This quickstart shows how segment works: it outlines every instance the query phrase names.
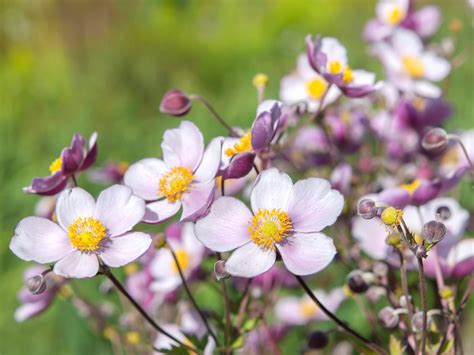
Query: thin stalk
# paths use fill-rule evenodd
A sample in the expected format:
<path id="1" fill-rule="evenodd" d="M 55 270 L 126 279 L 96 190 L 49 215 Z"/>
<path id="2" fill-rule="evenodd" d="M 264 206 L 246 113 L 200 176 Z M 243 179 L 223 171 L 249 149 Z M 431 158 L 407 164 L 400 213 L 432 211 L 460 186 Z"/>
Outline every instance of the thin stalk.
<path id="1" fill-rule="evenodd" d="M 78 187 L 78 185 L 75 175 L 70 176 L 72 177 L 72 180 L 74 184 L 74 187 Z"/>
<path id="2" fill-rule="evenodd" d="M 175 253 L 171 246 L 168 243 L 168 247 L 171 253 L 180 276 L 184 288 L 186 293 L 190 300 L 194 308 L 198 313 L 206 328 L 209 334 L 214 340 L 217 346 L 219 343 L 216 336 L 212 330 L 204 314 L 200 308 L 199 307 L 190 290 L 188 286 L 180 265 Z"/>
<path id="3" fill-rule="evenodd" d="M 427 327 L 427 302 L 426 287 L 426 283 L 424 271 L 423 259 L 418 257 L 417 259 L 418 263 L 419 279 L 419 285 L 421 294 L 422 310 L 423 317 L 422 322 L 422 328 L 421 349 L 421 354 L 424 355 L 426 354 L 426 349 Z"/>
<path id="4" fill-rule="evenodd" d="M 360 334 L 349 326 L 326 308 L 318 299 L 314 294 L 306 283 L 301 277 L 302 276 L 294 275 L 300 284 L 307 294 L 324 313 L 342 328 L 349 333 L 358 339 L 363 343 L 369 348 L 379 354 L 385 354 L 386 352 L 381 348 L 377 345 L 372 343 L 371 341 Z"/>
<path id="5" fill-rule="evenodd" d="M 231 332 L 231 327 L 230 308 L 230 304 L 228 296 L 227 287 L 225 282 L 225 278 L 220 280 L 221 288 L 224 298 L 224 304 L 225 320 L 225 324 L 224 333 L 226 353 L 230 353 L 229 346 L 230 348 Z M 216 252 L 216 255 L 218 260 L 222 260 L 222 256 L 221 256 L 220 252 Z"/>
<path id="6" fill-rule="evenodd" d="M 471 174 L 473 174 L 474 172 L 474 165 L 470 158 L 465 146 L 462 141 L 458 136 L 454 135 L 449 135 L 449 138 L 453 139 L 461 148 L 470 166 Z"/>
<path id="7" fill-rule="evenodd" d="M 225 121 L 223 117 L 219 115 L 217 111 L 214 108 L 209 102 L 208 100 L 201 96 L 197 95 L 191 95 L 189 96 L 191 100 L 196 100 L 202 103 L 208 110 L 219 123 L 227 129 L 231 136 L 235 137 L 239 137 L 239 133 L 238 135 L 233 128 Z"/>
<path id="8" fill-rule="evenodd" d="M 181 346 L 189 350 L 197 353 L 198 351 L 194 346 L 190 346 L 186 344 L 179 340 L 157 324 L 155 320 L 148 315 L 148 314 L 139 304 L 128 292 L 121 283 L 112 273 L 108 267 L 103 266 L 103 273 L 114 285 L 130 302 L 149 324 L 158 332 L 166 336 Z"/>

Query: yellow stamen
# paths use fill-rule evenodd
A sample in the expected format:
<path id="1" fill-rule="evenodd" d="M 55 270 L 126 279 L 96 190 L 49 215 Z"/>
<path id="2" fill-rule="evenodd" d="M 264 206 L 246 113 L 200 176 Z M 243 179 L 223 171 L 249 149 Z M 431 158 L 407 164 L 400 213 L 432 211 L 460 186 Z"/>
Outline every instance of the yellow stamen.
<path id="1" fill-rule="evenodd" d="M 179 266 L 183 272 L 188 267 L 190 262 L 190 258 L 188 253 L 186 250 L 180 249 L 175 252 L 177 261 L 178 261 Z M 178 273 L 179 271 L 175 261 L 173 258 L 171 268 L 173 272 Z"/>
<path id="2" fill-rule="evenodd" d="M 422 245 L 423 243 L 423 238 L 420 234 L 416 233 L 414 233 L 414 238 L 415 242 L 419 245 Z"/>
<path id="3" fill-rule="evenodd" d="M 405 15 L 401 8 L 395 6 L 389 13 L 387 17 L 387 22 L 392 25 L 396 25 L 401 22 Z"/>
<path id="4" fill-rule="evenodd" d="M 419 179 L 416 179 L 409 183 L 403 184 L 402 183 L 401 188 L 402 188 L 411 194 L 413 194 L 417 189 L 420 186 L 421 182 Z"/>
<path id="5" fill-rule="evenodd" d="M 283 239 L 288 235 L 292 225 L 290 218 L 287 213 L 282 211 L 279 209 L 274 209 L 270 210 L 265 209 L 261 210 L 258 210 L 249 222 L 248 230 L 251 240 L 265 250 L 270 249 L 275 250 L 275 244 Z"/>
<path id="6" fill-rule="evenodd" d="M 312 317 L 318 312 L 319 308 L 312 300 L 308 298 L 305 298 L 299 302 L 299 310 L 301 314 L 305 317 Z"/>
<path id="7" fill-rule="evenodd" d="M 354 79 L 353 75 L 352 70 L 348 65 L 344 70 L 343 73 L 343 81 L 346 85 L 347 84 L 351 83 Z"/>
<path id="8" fill-rule="evenodd" d="M 167 198 L 169 202 L 174 202 L 181 199 L 182 195 L 188 190 L 191 183 L 193 179 L 193 175 L 191 169 L 184 167 L 173 167 L 170 171 L 163 175 L 159 183 L 159 192 L 163 194 Z"/>
<path id="9" fill-rule="evenodd" d="M 106 229 L 104 225 L 98 220 L 91 217 L 87 218 L 78 217 L 68 228 L 68 234 L 71 242 L 74 247 L 79 250 L 84 251 L 95 251 L 99 249 L 101 240 L 106 236 Z"/>
<path id="10" fill-rule="evenodd" d="M 52 162 L 49 167 L 49 170 L 52 175 L 61 170 L 62 164 L 62 159 L 63 158 L 59 157 Z"/>
<path id="11" fill-rule="evenodd" d="M 124 267 L 124 270 L 127 275 L 130 275 L 136 273 L 139 269 L 138 264 L 136 263 L 130 263 Z"/>
<path id="12" fill-rule="evenodd" d="M 328 69 L 329 73 L 333 74 L 337 74 L 341 72 L 342 70 L 342 66 L 340 62 L 336 60 L 335 61 L 331 61 L 328 66 Z"/>
<path id="13" fill-rule="evenodd" d="M 251 139 L 251 133 L 249 132 L 242 137 L 240 139 L 237 143 L 234 144 L 234 146 L 225 150 L 225 154 L 229 157 L 231 157 L 239 153 L 249 152 L 252 150 Z"/>
<path id="14" fill-rule="evenodd" d="M 255 87 L 259 88 L 261 87 L 265 87 L 268 83 L 269 79 L 268 76 L 262 73 L 258 73 L 260 74 L 255 75 L 253 79 L 253 83 Z"/>
<path id="15" fill-rule="evenodd" d="M 322 78 L 316 78 L 306 83 L 306 88 L 310 96 L 314 99 L 320 99 L 326 91 L 328 85 L 326 81 Z"/>
<path id="16" fill-rule="evenodd" d="M 381 219 L 383 223 L 390 226 L 395 225 L 399 225 L 403 216 L 403 211 L 399 209 L 397 209 L 393 207 L 388 207 L 383 211 L 381 215 Z"/>
<path id="17" fill-rule="evenodd" d="M 134 345 L 136 345 L 140 343 L 140 333 L 136 331 L 130 331 L 126 333 L 126 339 L 127 343 Z"/>
<path id="18" fill-rule="evenodd" d="M 423 76 L 424 74 L 424 66 L 422 61 L 418 57 L 412 56 L 407 55 L 402 58 L 402 63 L 405 70 L 409 75 L 415 78 L 419 78 Z"/>

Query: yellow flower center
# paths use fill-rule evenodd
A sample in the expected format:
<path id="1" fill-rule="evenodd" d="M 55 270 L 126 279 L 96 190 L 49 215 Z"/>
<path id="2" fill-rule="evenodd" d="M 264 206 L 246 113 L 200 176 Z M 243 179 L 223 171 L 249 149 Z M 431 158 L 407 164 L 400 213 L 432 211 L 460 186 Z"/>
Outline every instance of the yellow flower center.
<path id="1" fill-rule="evenodd" d="M 79 250 L 84 251 L 96 251 L 99 249 L 101 241 L 106 237 L 106 229 L 104 225 L 98 220 L 91 217 L 87 218 L 78 217 L 68 228 L 68 234 L 71 242 L 74 247 Z"/>
<path id="2" fill-rule="evenodd" d="M 265 250 L 270 249 L 275 250 L 275 243 L 279 242 L 288 235 L 293 226 L 292 225 L 290 218 L 287 213 L 277 209 L 268 210 L 267 208 L 262 210 L 258 210 L 249 222 L 248 230 L 251 240 Z"/>
<path id="3" fill-rule="evenodd" d="M 348 66 L 344 69 L 343 74 L 343 81 L 346 85 L 347 84 L 351 83 L 354 79 L 352 71 L 350 67 Z"/>
<path id="4" fill-rule="evenodd" d="M 342 70 L 342 65 L 339 61 L 335 60 L 336 61 L 331 61 L 328 66 L 328 69 L 329 73 L 333 74 L 337 74 L 341 72 Z"/>
<path id="5" fill-rule="evenodd" d="M 395 225 L 399 225 L 403 216 L 403 211 L 399 209 L 397 209 L 393 207 L 388 207 L 383 211 L 381 215 L 381 219 L 383 223 L 390 226 Z"/>
<path id="6" fill-rule="evenodd" d="M 183 272 L 189 265 L 190 261 L 190 257 L 187 251 L 180 249 L 175 252 L 176 258 L 178 262 L 179 266 Z M 171 268 L 173 272 L 178 273 L 179 271 L 175 261 L 173 258 Z"/>
<path id="7" fill-rule="evenodd" d="M 63 158 L 59 157 L 52 162 L 49 167 L 49 170 L 51 174 L 52 175 L 61 170 L 62 164 L 62 159 Z"/>
<path id="8" fill-rule="evenodd" d="M 422 182 L 418 179 L 416 179 L 412 181 L 412 182 L 404 184 L 401 185 L 401 188 L 405 190 L 411 194 L 413 194 L 420 185 L 421 183 Z"/>
<path id="9" fill-rule="evenodd" d="M 316 78 L 306 83 L 306 88 L 310 96 L 314 99 L 320 99 L 326 91 L 328 85 L 326 81 L 322 78 Z"/>
<path id="10" fill-rule="evenodd" d="M 255 75 L 253 79 L 253 83 L 257 88 L 264 87 L 268 84 L 269 79 L 267 75 L 262 73 L 258 73 L 260 74 Z"/>
<path id="11" fill-rule="evenodd" d="M 299 304 L 299 310 L 302 316 L 307 317 L 312 317 L 318 312 L 319 308 L 312 300 L 308 298 L 304 298 Z"/>
<path id="12" fill-rule="evenodd" d="M 252 133 L 248 132 L 235 143 L 234 146 L 225 150 L 225 154 L 229 157 L 231 157 L 239 153 L 249 152 L 252 150 L 251 139 L 251 134 Z"/>
<path id="13" fill-rule="evenodd" d="M 182 195 L 188 190 L 193 178 L 192 170 L 186 167 L 173 167 L 170 171 L 163 175 L 159 183 L 159 192 L 163 194 L 167 198 L 169 202 L 174 202 L 181 199 Z"/>
<path id="14" fill-rule="evenodd" d="M 135 345 L 139 344 L 141 339 L 140 334 L 139 332 L 135 331 L 130 331 L 126 333 L 126 339 L 127 343 L 134 345 Z"/>
<path id="15" fill-rule="evenodd" d="M 409 75 L 415 78 L 419 78 L 423 76 L 424 74 L 424 66 L 422 62 L 418 57 L 412 56 L 407 55 L 402 58 L 402 63 L 405 70 Z"/>
<path id="16" fill-rule="evenodd" d="M 388 13 L 387 20 L 387 22 L 392 25 L 396 25 L 399 23 L 400 23 L 404 16 L 404 11 L 402 11 L 402 9 L 396 6 Z"/>

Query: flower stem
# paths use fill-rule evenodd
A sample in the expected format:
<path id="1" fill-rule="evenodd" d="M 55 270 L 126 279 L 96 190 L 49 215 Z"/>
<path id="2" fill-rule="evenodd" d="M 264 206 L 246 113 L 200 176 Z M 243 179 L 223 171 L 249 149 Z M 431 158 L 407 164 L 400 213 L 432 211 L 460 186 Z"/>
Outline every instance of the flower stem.
<path id="1" fill-rule="evenodd" d="M 198 313 L 204 324 L 209 334 L 214 340 L 217 346 L 219 343 L 216 336 L 209 325 L 205 316 L 197 304 L 196 300 L 194 298 L 191 293 L 186 281 L 180 265 L 175 253 L 171 246 L 168 243 L 168 247 L 172 255 L 180 276 L 184 288 L 193 306 Z"/>
<path id="2" fill-rule="evenodd" d="M 225 353 L 231 353 L 231 351 L 229 350 L 231 338 L 231 327 L 230 308 L 230 304 L 225 279 L 221 279 L 220 281 L 221 285 L 221 289 L 224 297 L 224 301 L 225 323 L 224 333 L 225 341 L 225 345 L 226 349 Z M 222 260 L 222 256 L 218 251 L 216 254 L 218 260 Z"/>
<path id="3" fill-rule="evenodd" d="M 231 136 L 235 137 L 239 137 L 239 133 L 238 135 L 233 128 L 223 119 L 209 102 L 208 100 L 203 97 L 199 95 L 191 95 L 189 96 L 191 100 L 196 100 L 202 103 L 208 110 L 219 123 L 227 129 Z"/>
<path id="4" fill-rule="evenodd" d="M 331 319 L 346 331 L 358 339 L 363 343 L 369 348 L 379 354 L 387 354 L 384 350 L 377 345 L 372 343 L 371 341 L 363 336 L 353 329 L 331 312 L 322 304 L 311 290 L 304 280 L 303 280 L 301 276 L 295 275 L 296 278 L 300 284 L 307 294 L 324 313 Z"/>
<path id="5" fill-rule="evenodd" d="M 418 263 L 419 279 L 419 285 L 421 294 L 422 310 L 423 317 L 422 322 L 422 328 L 421 349 L 421 354 L 424 355 L 426 354 L 426 349 L 427 327 L 427 304 L 426 287 L 426 283 L 424 271 L 423 259 L 420 257 L 417 258 Z"/>
<path id="6" fill-rule="evenodd" d="M 189 350 L 197 353 L 198 351 L 196 348 L 183 343 L 157 324 L 155 320 L 148 315 L 147 313 L 139 304 L 128 292 L 121 283 L 112 273 L 110 269 L 106 266 L 102 266 L 102 271 L 105 276 L 111 281 L 118 290 L 120 292 L 125 296 L 136 309 L 155 330 L 160 333 L 166 336 L 181 346 Z"/>

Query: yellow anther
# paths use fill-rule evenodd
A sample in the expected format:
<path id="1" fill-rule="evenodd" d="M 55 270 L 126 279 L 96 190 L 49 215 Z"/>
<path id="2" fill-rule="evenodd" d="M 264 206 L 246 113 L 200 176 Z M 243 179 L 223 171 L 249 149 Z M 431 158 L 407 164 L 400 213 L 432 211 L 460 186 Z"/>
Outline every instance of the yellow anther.
<path id="1" fill-rule="evenodd" d="M 91 217 L 87 218 L 80 217 L 75 220 L 68 228 L 68 234 L 72 245 L 77 249 L 83 251 L 95 251 L 99 249 L 101 241 L 106 237 L 106 229 L 104 225 L 98 220 Z"/>
<path id="2" fill-rule="evenodd" d="M 251 133 L 249 132 L 242 136 L 239 140 L 239 141 L 234 144 L 234 146 L 225 150 L 225 154 L 229 157 L 231 157 L 239 153 L 249 152 L 252 151 L 251 138 Z"/>
<path id="3" fill-rule="evenodd" d="M 395 225 L 399 225 L 403 216 L 403 211 L 399 209 L 397 209 L 393 207 L 388 207 L 383 211 L 381 215 L 381 219 L 383 223 L 390 226 Z"/>
<path id="4" fill-rule="evenodd" d="M 328 85 L 326 81 L 322 78 L 316 78 L 306 83 L 306 88 L 309 94 L 312 98 L 317 100 L 321 98 L 326 91 Z"/>
<path id="5" fill-rule="evenodd" d="M 179 266 L 183 272 L 184 272 L 189 265 L 190 261 L 190 257 L 188 252 L 184 249 L 180 249 L 175 252 L 176 258 L 178 262 Z M 173 272 L 177 273 L 179 272 L 178 268 L 174 259 L 173 259 L 171 263 L 171 268 Z"/>
<path id="6" fill-rule="evenodd" d="M 62 159 L 63 158 L 59 157 L 52 162 L 49 167 L 49 170 L 52 175 L 61 170 L 62 164 Z"/>
<path id="7" fill-rule="evenodd" d="M 402 63 L 405 70 L 409 75 L 415 78 L 419 78 L 423 77 L 424 73 L 424 67 L 423 63 L 420 58 L 413 56 L 407 56 L 409 55 L 402 57 Z"/>
<path id="8" fill-rule="evenodd" d="M 258 210 L 249 222 L 248 231 L 253 242 L 266 250 L 269 249 L 275 249 L 275 243 L 279 242 L 288 235 L 292 227 L 292 224 L 290 218 L 287 213 L 282 211 L 279 209 L 274 209 L 270 210 L 264 209 L 262 210 Z"/>
<path id="9" fill-rule="evenodd" d="M 181 199 L 182 195 L 188 190 L 191 183 L 193 179 L 193 174 L 190 168 L 184 167 L 173 167 L 170 171 L 163 175 L 159 183 L 159 192 L 163 194 L 167 198 L 169 202 L 174 202 Z"/>
<path id="10" fill-rule="evenodd" d="M 254 86 L 258 88 L 264 87 L 268 84 L 269 80 L 269 77 L 265 74 L 261 73 L 254 75 L 253 82 Z"/>

